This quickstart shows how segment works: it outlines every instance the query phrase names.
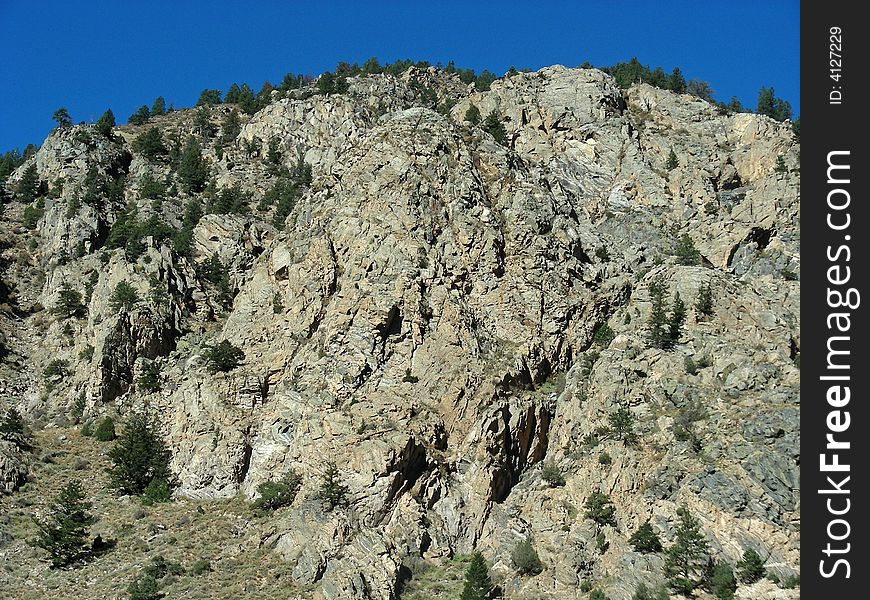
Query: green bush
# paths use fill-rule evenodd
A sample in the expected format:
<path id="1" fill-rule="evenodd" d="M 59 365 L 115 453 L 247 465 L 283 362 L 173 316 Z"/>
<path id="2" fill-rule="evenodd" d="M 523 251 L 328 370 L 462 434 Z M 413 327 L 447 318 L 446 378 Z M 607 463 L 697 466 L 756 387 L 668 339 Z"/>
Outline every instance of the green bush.
<path id="1" fill-rule="evenodd" d="M 109 417 L 105 417 L 98 425 L 94 432 L 94 438 L 98 441 L 105 442 L 112 441 L 116 438 L 116 434 L 113 420 Z"/>
<path id="2" fill-rule="evenodd" d="M 152 361 L 145 364 L 139 377 L 137 380 L 137 385 L 143 390 L 149 393 L 153 393 L 159 391 L 161 388 L 159 377 L 161 372 L 160 364 L 156 361 Z"/>
<path id="3" fill-rule="evenodd" d="M 150 505 L 157 503 L 165 503 L 170 501 L 172 490 L 170 485 L 163 477 L 154 477 L 147 485 L 142 494 L 143 504 Z"/>
<path id="4" fill-rule="evenodd" d="M 590 600 L 609 600 L 607 596 L 601 591 L 596 589 L 592 591 L 588 598 Z"/>
<path id="5" fill-rule="evenodd" d="M 278 481 L 268 481 L 259 485 L 257 489 L 259 496 L 254 503 L 255 508 L 261 510 L 274 510 L 292 504 L 301 485 L 301 478 L 295 471 L 291 470 Z"/>
<path id="6" fill-rule="evenodd" d="M 636 434 L 634 430 L 634 425 L 635 419 L 629 408 L 622 406 L 609 415 L 610 432 L 618 439 L 622 441 L 626 444 L 633 444 L 636 440 Z"/>
<path id="7" fill-rule="evenodd" d="M 29 230 L 35 229 L 39 221 L 44 215 L 44 201 L 40 198 L 36 203 L 25 207 L 22 213 L 22 224 Z"/>
<path id="8" fill-rule="evenodd" d="M 664 587 L 660 587 L 654 590 L 649 587 L 644 583 L 640 583 L 631 599 L 634 600 L 669 600 L 670 595 Z"/>
<path id="9" fill-rule="evenodd" d="M 25 168 L 25 169 L 15 189 L 16 197 L 21 203 L 29 203 L 36 199 L 39 187 L 39 179 L 35 161 Z"/>
<path id="10" fill-rule="evenodd" d="M 616 526 L 615 509 L 608 495 L 596 490 L 590 496 L 584 504 L 586 511 L 585 516 L 599 525 L 607 525 Z"/>
<path id="11" fill-rule="evenodd" d="M 698 313 L 705 316 L 711 316 L 713 313 L 713 300 L 711 282 L 707 282 L 706 286 L 701 286 L 696 299 L 695 308 Z"/>
<path id="12" fill-rule="evenodd" d="M 511 554 L 511 560 L 514 567 L 521 575 L 536 575 L 543 571 L 543 566 L 530 538 L 527 538 L 517 543 Z"/>
<path id="13" fill-rule="evenodd" d="M 776 163 L 774 169 L 775 172 L 780 173 L 788 173 L 788 168 L 784 160 L 783 156 L 779 155 L 781 156 L 777 156 Z"/>
<path id="14" fill-rule="evenodd" d="M 241 365 L 245 358 L 245 353 L 226 339 L 217 344 L 207 348 L 204 353 L 208 370 L 213 373 L 220 372 L 228 372 L 236 368 Z"/>
<path id="15" fill-rule="evenodd" d="M 678 164 L 678 159 L 673 149 L 671 149 L 668 158 L 666 166 L 667 170 L 671 171 L 672 170 L 678 167 L 679 163 Z"/>
<path id="16" fill-rule="evenodd" d="M 641 525 L 635 533 L 630 537 L 629 542 L 633 547 L 635 551 L 643 553 L 652 553 L 661 552 L 663 548 L 660 538 L 653 529 L 649 521 Z"/>
<path id="17" fill-rule="evenodd" d="M 143 125 L 148 122 L 151 116 L 150 110 L 147 105 L 141 105 L 128 119 L 128 123 L 131 125 L 139 126 Z"/>
<path id="18" fill-rule="evenodd" d="M 47 378 L 52 378 L 58 376 L 62 378 L 66 377 L 70 375 L 69 362 L 63 359 L 54 359 L 43 370 L 43 376 Z"/>
<path id="19" fill-rule="evenodd" d="M 562 472 L 554 462 L 550 461 L 543 464 L 541 469 L 542 479 L 549 484 L 550 487 L 557 487 L 564 486 L 566 482 Z"/>
<path id="20" fill-rule="evenodd" d="M 159 591 L 158 583 L 154 576 L 149 574 L 143 574 L 132 581 L 129 585 L 127 589 L 129 596 L 129 600 L 160 600 L 166 596 Z"/>
<path id="21" fill-rule="evenodd" d="M 605 322 L 597 328 L 593 336 L 593 342 L 605 348 L 608 347 L 615 337 L 615 333 L 614 332 L 607 322 Z"/>
<path id="22" fill-rule="evenodd" d="M 221 91 L 216 89 L 203 89 L 197 101 L 196 106 L 207 106 L 221 104 Z"/>
<path id="23" fill-rule="evenodd" d="M 192 576 L 198 576 L 208 572 L 212 572 L 211 562 L 206 559 L 199 559 L 194 562 L 189 571 Z"/>
<path id="24" fill-rule="evenodd" d="M 52 312 L 60 318 L 82 318 L 85 313 L 85 307 L 83 303 L 81 294 L 70 287 L 68 283 L 64 282 L 59 293 L 59 299 Z"/>

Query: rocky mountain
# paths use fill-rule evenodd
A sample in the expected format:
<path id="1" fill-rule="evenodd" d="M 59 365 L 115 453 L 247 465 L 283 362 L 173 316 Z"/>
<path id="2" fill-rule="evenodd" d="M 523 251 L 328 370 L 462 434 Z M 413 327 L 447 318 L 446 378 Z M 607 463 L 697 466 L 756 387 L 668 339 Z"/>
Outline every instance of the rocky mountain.
<path id="1" fill-rule="evenodd" d="M 767 579 L 737 587 L 737 599 L 798 599 L 799 541 L 799 147 L 789 125 L 752 113 L 730 114 L 703 100 L 640 84 L 623 90 L 603 71 L 555 66 L 499 79 L 483 92 L 436 68 L 348 78 L 348 91 L 323 96 L 307 89 L 279 95 L 252 116 L 224 104 L 176 111 L 102 134 L 93 124 L 56 129 L 6 183 L 12 196 L 33 166 L 41 183 L 33 198 L 11 200 L 3 211 L 0 409 L 17 408 L 34 435 L 31 448 L 0 440 L 0 561 L 0 585 L 17 597 L 123 597 L 131 576 L 160 552 L 185 564 L 208 557 L 212 569 L 192 583 L 172 575 L 162 583 L 169 598 L 271 597 L 370 600 L 457 597 L 467 554 L 480 551 L 503 598 L 583 598 L 597 589 L 613 600 L 630 600 L 642 584 L 653 590 L 666 586 L 666 552 L 638 552 L 629 539 L 647 521 L 667 549 L 676 538 L 681 506 L 697 518 L 714 560 L 735 565 L 749 548 L 766 558 Z M 110 415 L 120 427 L 138 412 L 157 417 L 176 481 L 172 502 L 142 509 L 137 499 L 112 493 L 103 474 L 108 446 L 81 436 L 81 427 Z M 45 509 L 48 492 L 72 477 L 81 478 L 100 518 L 91 531 L 118 543 L 112 551 L 73 570 L 50 570 L 42 551 L 27 545 L 35 530 L 26 518 Z M 265 484 L 293 469 L 302 481 L 291 505 L 257 517 L 249 507 Z M 651 320 L 662 303 L 669 316 L 678 294 L 686 310 L 669 344 L 650 344 Z M 330 510 L 318 494 L 329 463 L 337 465 L 347 502 Z M 225 340 L 245 353 L 240 365 L 215 369 L 214 347 Z M 540 573 L 518 567 L 516 548 L 529 539 L 540 560 Z M 613 504 L 611 518 L 592 518 L 589 501 L 599 491 Z M 465 120 L 473 105 L 487 121 Z M 153 127 L 159 144 L 142 141 Z M 713 303 L 697 302 L 706 287 Z M 68 310 L 78 292 L 81 310 Z"/>

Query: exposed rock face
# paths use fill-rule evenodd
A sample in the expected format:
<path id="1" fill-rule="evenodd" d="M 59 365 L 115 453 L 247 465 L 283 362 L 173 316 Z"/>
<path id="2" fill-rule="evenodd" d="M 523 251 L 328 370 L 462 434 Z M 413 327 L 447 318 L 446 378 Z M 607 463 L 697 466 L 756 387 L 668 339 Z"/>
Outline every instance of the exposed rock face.
<path id="1" fill-rule="evenodd" d="M 612 598 L 629 599 L 639 583 L 661 584 L 663 557 L 635 553 L 627 538 L 648 519 L 667 545 L 681 504 L 698 516 L 715 555 L 734 564 L 750 546 L 769 556 L 768 568 L 784 577 L 797 572 L 800 515 L 798 495 L 799 351 L 799 176 L 773 171 L 778 155 L 793 166 L 800 151 L 786 125 L 752 114 L 725 115 L 704 101 L 642 85 L 623 91 L 604 72 L 554 67 L 497 81 L 481 93 L 433 70 L 353 79 L 348 94 L 278 100 L 249 118 L 219 157 L 204 143 L 218 188 L 238 184 L 259 200 L 274 178 L 263 154 L 250 149 L 276 139 L 287 168 L 301 157 L 313 167 L 313 180 L 282 227 L 274 228 L 265 211 L 205 215 L 192 231 L 192 257 L 181 257 L 166 243 L 150 238 L 138 260 L 119 250 L 94 254 L 127 201 L 179 227 L 187 197 L 182 193 L 156 208 L 139 193 L 138 176 L 165 177 L 171 170 L 131 152 L 132 127 L 80 150 L 71 131 L 52 134 L 34 158 L 42 180 L 66 179 L 61 196 L 46 206 L 30 261 L 42 275 L 26 282 L 5 276 L 26 297 L 52 308 L 65 281 L 81 291 L 92 280 L 86 318 L 70 320 L 73 336 L 43 311 L 26 317 L 41 341 L 27 351 L 34 375 L 60 356 L 74 371 L 45 394 L 36 375 L 16 405 L 45 422 L 60 419 L 83 393 L 87 415 L 148 409 L 161 416 L 179 483 L 176 494 L 198 498 L 256 495 L 257 486 L 294 468 L 305 481 L 294 505 L 276 515 L 262 542 L 294 563 L 291 578 L 314 598 L 396 599 L 410 557 L 439 558 L 481 549 L 510 597 L 576 598 L 582 582 L 593 581 Z M 687 303 L 688 317 L 675 350 L 649 349 L 646 338 L 651 283 L 658 277 Z M 122 195 L 68 211 L 75 186 L 92 167 L 110 178 L 129 172 Z M 328 460 L 336 462 L 350 491 L 349 507 L 327 512 L 315 497 Z M 207 371 L 201 350 L 223 338 L 245 350 L 244 365 L 225 374 Z M 503 115 L 509 147 L 462 120 L 470 105 Z M 530 535 L 545 567 L 537 577 L 520 577 L 511 566 L 511 550 Z M 583 504 L 596 489 L 608 493 L 616 509 L 616 526 L 598 526 L 584 517 Z M 597 431 L 620 406 L 631 412 L 638 441 L 633 445 Z M 233 301 L 225 307 L 199 268 L 214 253 L 225 267 Z M 108 298 L 121 280 L 131 283 L 144 299 L 131 310 L 112 308 Z M 416 104 L 423 84 L 457 102 L 446 115 Z M 191 132 L 192 112 L 180 111 L 154 121 L 165 134 Z M 680 265 L 671 254 L 685 232 L 700 251 L 701 265 Z M 151 394 L 135 381 L 150 360 L 161 366 L 161 390 Z M 797 594 L 762 582 L 739 597 L 797 598 Z M 693 307 L 701 286 L 711 284 L 714 314 L 703 316 Z M 565 486 L 549 487 L 540 476 L 545 459 L 563 471 Z M 601 343 L 592 336 L 605 323 L 616 336 Z M 671 148 L 680 159 L 675 170 L 665 168 Z M 212 109 L 215 124 L 230 109 Z"/>

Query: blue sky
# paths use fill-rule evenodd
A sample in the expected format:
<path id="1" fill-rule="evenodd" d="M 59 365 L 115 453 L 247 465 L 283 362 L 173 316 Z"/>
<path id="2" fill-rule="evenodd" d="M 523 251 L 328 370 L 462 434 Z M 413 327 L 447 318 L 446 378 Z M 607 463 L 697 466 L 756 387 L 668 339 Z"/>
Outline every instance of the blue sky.
<path id="1" fill-rule="evenodd" d="M 649 66 L 680 67 L 686 77 L 707 80 L 721 101 L 736 95 L 746 105 L 754 107 L 760 86 L 774 86 L 777 96 L 787 99 L 799 115 L 799 1 L 659 2 L 616 1 L 526 2 L 379 2 L 321 1 L 289 2 L 168 1 L 136 2 L 27 2 L 0 0 L 0 36 L 8 52 L 0 67 L 0 151 L 41 142 L 54 124 L 50 117 L 56 108 L 66 106 L 75 122 L 94 120 L 110 107 L 121 124 L 138 107 L 161 95 L 178 108 L 194 104 L 203 87 L 225 89 L 233 82 L 248 82 L 256 91 L 266 79 L 277 84 L 286 72 L 314 74 L 333 68 L 338 61 L 361 62 L 372 55 L 385 62 L 401 58 L 445 63 L 452 58 L 458 66 L 503 73 L 512 65 L 534 69 L 556 63 L 574 67 L 587 60 L 599 67 L 636 57 Z"/>

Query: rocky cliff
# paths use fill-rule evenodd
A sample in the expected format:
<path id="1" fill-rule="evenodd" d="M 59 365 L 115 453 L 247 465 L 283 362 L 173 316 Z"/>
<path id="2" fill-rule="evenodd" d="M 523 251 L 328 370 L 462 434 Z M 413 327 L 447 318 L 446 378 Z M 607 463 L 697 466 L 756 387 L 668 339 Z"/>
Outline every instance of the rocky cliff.
<path id="1" fill-rule="evenodd" d="M 56 130 L 8 182 L 12 190 L 31 164 L 47 187 L 34 230 L 21 225 L 25 203 L 11 202 L 2 213 L 4 308 L 0 323 L 8 352 L 0 372 L 0 408 L 17 407 L 42 442 L 29 453 L 0 445 L 0 492 L 31 484 L 0 501 L 8 506 L 35 484 L 40 454 L 79 435 L 76 423 L 146 412 L 159 416 L 178 482 L 173 509 L 256 498 L 258 486 L 293 469 L 303 477 L 293 505 L 242 526 L 243 550 L 229 543 L 214 550 L 213 562 L 262 550 L 287 566 L 278 585 L 292 598 L 396 600 L 419 588 L 427 570 L 479 549 L 506 598 L 577 598 L 595 587 L 614 600 L 629 600 L 639 584 L 663 585 L 664 555 L 636 553 L 628 539 L 647 520 L 666 545 L 674 539 L 678 508 L 685 505 L 700 521 L 715 558 L 735 564 L 749 547 L 767 558 L 767 571 L 783 582 L 798 573 L 799 563 L 799 149 L 789 126 L 755 114 L 726 114 L 703 100 L 639 84 L 624 91 L 600 70 L 553 67 L 500 79 L 483 93 L 436 69 L 350 78 L 348 92 L 332 95 L 291 94 L 242 119 L 238 131 L 224 131 L 230 105 L 174 111 L 143 126 L 120 126 L 107 138 L 88 125 Z M 209 170 L 207 187 L 187 192 L 172 159 L 140 152 L 133 140 L 153 126 L 168 140 L 199 139 Z M 683 299 L 688 314 L 673 349 L 649 347 L 648 326 L 656 282 Z M 0 544 L 8 568 L 0 582 L 24 593 L 53 594 L 37 581 L 43 565 L 18 536 Z M 300 164 L 311 165 L 311 181 L 300 187 L 285 220 L 266 192 Z M 182 253 L 168 236 L 142 229 L 141 239 L 118 245 L 119 221 L 134 218 L 189 233 L 189 250 Z M 328 460 L 336 462 L 349 493 L 347 506 L 328 511 L 316 497 Z M 150 555 L 122 542 L 113 555 L 87 566 L 115 598 L 127 584 L 100 570 L 100 561 L 142 562 Z M 204 350 L 223 339 L 244 350 L 244 363 L 225 373 L 208 370 Z M 737 588 L 738 599 L 798 598 L 798 592 L 765 580 Z M 499 115 L 508 136 L 504 145 L 464 117 L 471 106 Z M 544 569 L 536 575 L 518 573 L 510 554 L 530 537 Z M 584 505 L 596 490 L 611 497 L 616 519 L 604 525 L 587 518 Z M 62 319 L 54 309 L 69 288 L 83 295 L 83 317 Z M 125 307 L 111 301 L 119 281 L 132 285 L 140 301 Z M 700 290 L 709 284 L 713 302 L 709 316 L 694 307 Z M 616 435 L 613 415 L 627 413 L 632 435 Z M 217 285 L 204 268 L 216 256 L 225 275 Z M 687 235 L 699 254 L 689 259 L 675 251 Z M 143 371 L 160 372 L 153 392 L 139 382 Z M 244 208 L 226 209 L 220 199 L 246 198 Z M 146 188 L 157 180 L 168 188 L 161 198 Z M 184 213 L 195 204 L 207 213 L 196 221 Z"/>

